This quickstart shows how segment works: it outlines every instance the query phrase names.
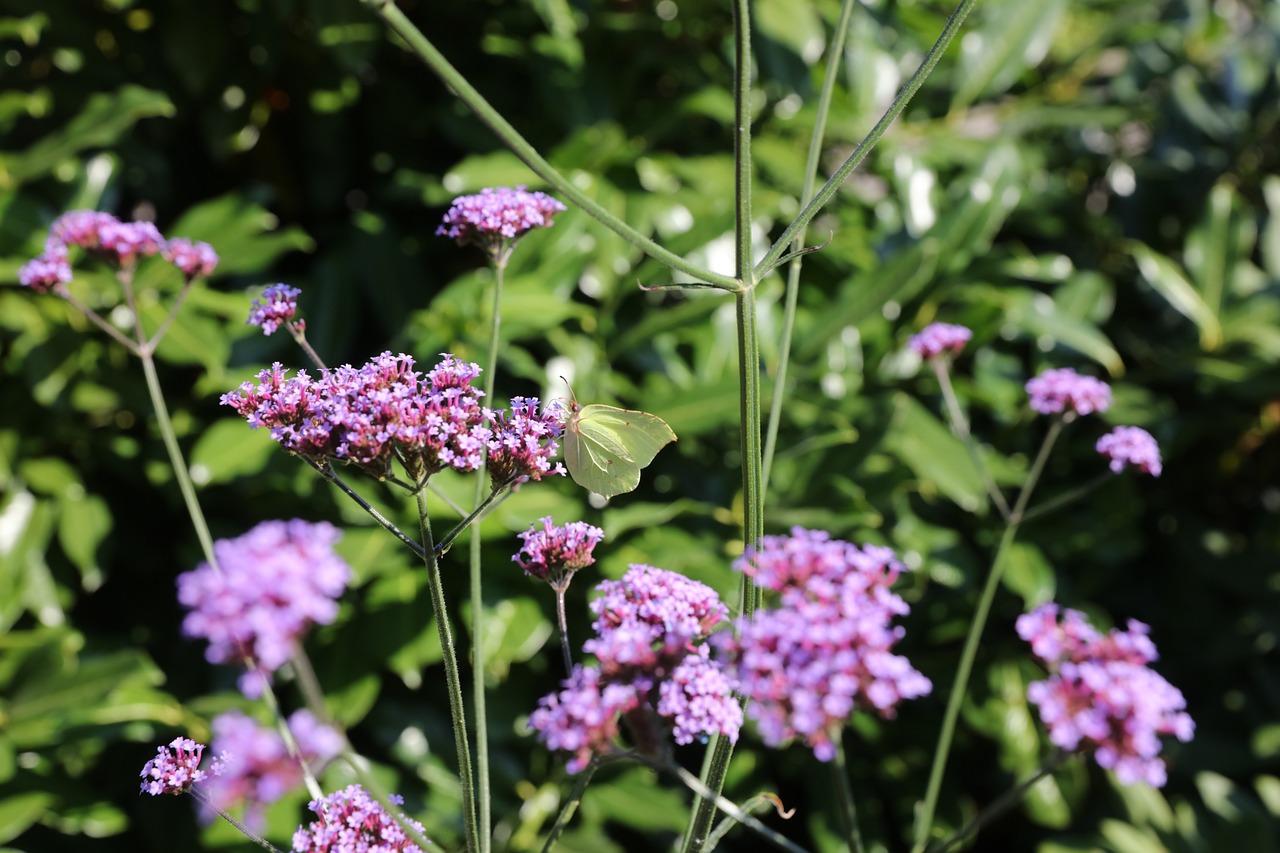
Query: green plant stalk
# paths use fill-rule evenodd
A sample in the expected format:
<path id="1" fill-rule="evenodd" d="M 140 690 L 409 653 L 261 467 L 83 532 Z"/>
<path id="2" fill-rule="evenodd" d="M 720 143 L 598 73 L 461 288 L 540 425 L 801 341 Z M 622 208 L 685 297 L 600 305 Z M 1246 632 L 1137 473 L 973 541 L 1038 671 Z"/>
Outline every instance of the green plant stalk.
<path id="1" fill-rule="evenodd" d="M 433 612 L 436 619 L 446 677 L 446 684 L 458 762 L 463 814 L 466 834 L 466 851 L 476 853 L 478 840 L 474 785 L 462 688 L 458 668 L 456 649 L 453 641 L 438 563 L 434 550 L 424 486 L 415 492 L 420 523 L 421 540 L 426 553 L 424 557 Z"/>
<path id="2" fill-rule="evenodd" d="M 735 73 L 734 80 L 735 121 L 734 136 L 735 183 L 735 274 L 743 288 L 735 293 L 740 385 L 740 452 L 743 480 L 743 533 L 744 555 L 757 547 L 764 533 L 761 448 L 760 363 L 755 292 L 756 282 L 752 273 L 751 212 L 751 185 L 752 179 L 750 89 L 751 68 L 749 0 L 734 0 Z M 712 829 L 717 803 L 728 771 L 733 745 L 729 738 L 717 735 L 710 740 L 710 760 L 704 763 L 702 783 L 707 791 L 698 793 L 682 847 L 684 853 L 701 853 Z M 752 579 L 743 572 L 739 590 L 739 611 L 744 619 L 752 618 L 759 594 Z"/>
<path id="3" fill-rule="evenodd" d="M 790 262 L 786 287 L 784 314 L 778 364 L 776 369 L 763 454 L 762 492 L 767 493 L 785 396 L 791 346 L 796 314 L 803 254 L 796 254 Z M 840 15 L 827 50 L 827 65 L 817 107 L 815 122 L 806 159 L 805 175 L 801 195 L 801 203 L 806 204 L 812 199 L 832 99 L 851 18 L 857 0 L 843 0 Z M 793 251 L 802 250 L 808 227 L 800 228 L 793 242 Z"/>
<path id="4" fill-rule="evenodd" d="M 480 526 L 478 522 L 471 527 L 469 554 L 470 597 L 472 609 L 473 707 L 475 722 L 477 787 L 480 853 L 489 853 L 492 833 L 485 683 L 485 618 L 482 585 L 482 540 Z M 495 386 L 501 323 L 501 306 L 506 260 L 505 256 L 495 256 L 493 260 L 494 280 L 487 359 L 485 366 L 484 399 L 488 405 L 492 405 Z M 483 459 L 476 473 L 472 518 L 486 506 L 486 465 Z M 492 498 L 495 492 L 490 491 L 488 497 Z"/>
<path id="5" fill-rule="evenodd" d="M 447 60 L 423 34 L 390 0 L 359 0 L 404 40 L 411 51 L 421 59 L 457 96 L 482 121 L 536 174 L 602 224 L 650 256 L 672 269 L 727 290 L 736 291 L 741 287 L 737 280 L 699 267 L 662 247 L 624 222 L 574 185 L 572 181 L 553 167 L 532 145 L 519 134 Z"/>
<path id="6" fill-rule="evenodd" d="M 862 853 L 865 849 L 859 828 L 855 803 L 850 782 L 843 734 L 841 734 L 835 758 L 830 764 L 835 788 L 839 793 L 839 813 L 843 830 L 851 853 Z"/>
<path id="7" fill-rule="evenodd" d="M 1026 506 L 1064 423 L 1063 417 L 1056 417 L 1052 421 L 1045 439 L 1012 511 L 993 558 L 991 568 L 968 632 L 946 708 L 923 803 L 918 814 L 913 853 L 919 853 L 926 848 L 936 808 L 937 800 L 958 717 L 984 627 L 1004 570 L 1007 552 L 1014 540 Z"/>
<path id="8" fill-rule="evenodd" d="M 788 247 L 834 195 L 841 185 L 873 148 L 921 87 L 940 59 L 977 0 L 962 0 L 917 70 L 896 97 L 881 119 L 776 241 L 756 266 L 756 279 L 761 278 L 774 268 Z"/>
<path id="9" fill-rule="evenodd" d="M 549 833 L 542 849 L 542 853 L 549 853 L 553 848 L 575 813 L 585 791 L 598 767 L 597 763 L 593 759 L 584 771 L 579 774 L 568 800 L 561 809 L 556 821 Z"/>
<path id="10" fill-rule="evenodd" d="M 949 368 L 950 358 L 938 357 L 929 360 L 937 378 L 949 415 L 953 429 L 961 439 L 983 481 L 985 490 L 995 504 L 1003 519 L 1008 522 L 1011 511 L 1003 495 L 997 487 L 982 458 L 976 442 L 973 438 L 966 418 L 961 408 L 950 379 Z"/>
<path id="11" fill-rule="evenodd" d="M 927 848 L 927 853 L 942 853 L 954 846 L 963 842 L 1022 801 L 1032 787 L 1063 764 L 1071 754 L 1060 750 L 1055 750 L 1037 770 L 1026 779 L 1002 795 L 987 806 L 965 826 L 949 838 Z"/>

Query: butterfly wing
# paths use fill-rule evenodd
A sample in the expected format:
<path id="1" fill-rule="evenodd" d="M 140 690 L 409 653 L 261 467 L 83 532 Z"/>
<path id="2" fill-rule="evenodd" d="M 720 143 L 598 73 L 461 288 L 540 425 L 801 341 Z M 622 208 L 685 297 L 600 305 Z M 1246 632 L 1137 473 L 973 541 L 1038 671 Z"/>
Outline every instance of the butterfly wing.
<path id="1" fill-rule="evenodd" d="M 638 486 L 640 469 L 648 465 L 660 449 L 676 437 L 667 424 L 655 415 L 596 404 L 583 407 L 570 421 L 565 448 L 566 465 L 575 482 L 607 498 L 633 490 Z"/>

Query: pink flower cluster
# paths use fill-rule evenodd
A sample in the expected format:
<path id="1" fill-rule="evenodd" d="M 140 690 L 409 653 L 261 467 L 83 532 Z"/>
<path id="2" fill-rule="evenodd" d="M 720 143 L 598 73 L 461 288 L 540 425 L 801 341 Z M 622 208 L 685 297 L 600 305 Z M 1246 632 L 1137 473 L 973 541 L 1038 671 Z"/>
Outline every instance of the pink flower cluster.
<path id="1" fill-rule="evenodd" d="M 358 369 L 348 365 L 325 371 L 315 380 L 304 370 L 290 378 L 279 363 L 259 373 L 257 384 L 245 381 L 238 390 L 223 395 L 220 402 L 235 409 L 253 428 L 268 427 L 272 438 L 286 449 L 319 464 L 331 459 L 353 463 L 379 478 L 390 476 L 392 458 L 399 458 L 414 478 L 449 468 L 462 472 L 476 471 L 486 459 L 494 472 L 494 488 L 562 472 L 561 466 L 550 462 L 559 451 L 560 419 L 554 407 L 539 413 L 537 398 L 514 398 L 511 411 L 496 412 L 480 405 L 481 391 L 471 385 L 481 368 L 448 355 L 425 375 L 415 370 L 412 356 L 385 352 Z"/>
<path id="2" fill-rule="evenodd" d="M 300 289 L 279 282 L 266 288 L 259 299 L 253 302 L 247 324 L 261 327 L 264 335 L 271 335 L 281 326 L 293 320 L 297 310 L 297 298 L 302 293 Z"/>
<path id="3" fill-rule="evenodd" d="M 536 524 L 518 535 L 524 543 L 519 552 L 512 558 L 524 571 L 526 575 L 547 583 L 557 589 L 563 589 L 577 570 L 594 564 L 593 549 L 604 537 L 604 530 L 581 521 L 569 523 L 563 526 L 553 525 L 551 516 L 540 519 L 543 529 L 537 529 Z"/>
<path id="4" fill-rule="evenodd" d="M 282 737 L 274 728 L 261 726 L 247 715 L 233 710 L 219 715 L 212 720 L 212 750 L 225 757 L 221 775 L 210 780 L 205 787 L 211 806 L 225 811 L 242 804 L 246 806 L 245 822 L 252 828 L 261 828 L 265 809 L 302 783 L 303 772 L 298 760 L 290 754 Z M 291 714 L 286 722 L 302 757 L 314 774 L 318 775 L 326 764 L 343 750 L 343 738 L 337 730 L 318 721 L 310 711 L 303 709 Z M 206 807 L 202 817 L 212 819 L 213 811 Z"/>
<path id="5" fill-rule="evenodd" d="M 292 850 L 296 853 L 421 853 L 421 848 L 413 842 L 384 808 L 367 794 L 359 784 L 353 784 L 321 799 L 311 801 L 309 807 L 319 818 L 305 827 L 299 827 L 292 838 Z M 420 823 L 401 815 L 402 819 L 420 833 L 425 832 Z"/>
<path id="6" fill-rule="evenodd" d="M 619 732 L 619 716 L 626 719 L 637 749 L 647 754 L 660 754 L 667 730 L 679 745 L 719 732 L 735 742 L 742 722 L 742 711 L 733 698 L 734 680 L 710 657 L 706 642 L 713 628 L 727 620 L 728 610 L 711 588 L 678 574 L 644 565 L 633 565 L 620 580 L 602 582 L 597 588 L 603 594 L 592 603 L 596 636 L 584 644 L 584 650 L 597 656 L 599 666 L 576 666 L 559 691 L 542 698 L 529 723 L 550 749 L 573 753 L 567 769 L 578 773 L 595 757 L 611 752 Z"/>
<path id="7" fill-rule="evenodd" d="M 163 794 L 180 794 L 189 792 L 192 786 L 207 779 L 207 772 L 199 768 L 205 746 L 188 738 L 177 737 L 167 746 L 158 747 L 156 756 L 147 762 L 139 775 L 145 780 L 141 784 L 141 792 L 157 796 Z M 221 760 L 215 760 L 210 772 L 217 774 L 222 770 Z"/>
<path id="8" fill-rule="evenodd" d="M 1121 783 L 1145 782 L 1154 787 L 1163 787 L 1167 779 L 1165 763 L 1158 756 L 1161 747 L 1158 735 L 1171 734 L 1184 743 L 1194 735 L 1194 723 L 1185 710 L 1183 694 L 1146 665 L 1158 658 L 1155 646 L 1147 636 L 1149 627 L 1131 619 L 1126 631 L 1113 630 L 1102 636 L 1079 611 L 1066 610 L 1059 621 L 1059 607 L 1050 602 L 1020 617 L 1015 626 L 1020 637 L 1030 643 L 1034 654 L 1050 668 L 1051 678 L 1028 685 L 1028 700 L 1037 707 L 1050 733 L 1050 740 L 1063 750 L 1092 749 L 1098 765 L 1114 771 Z"/>
<path id="9" fill-rule="evenodd" d="M 106 213 L 77 209 L 63 214 L 51 226 L 43 254 L 22 266 L 19 271 L 19 283 L 39 292 L 46 292 L 71 281 L 72 275 L 69 259 L 69 248 L 75 246 L 122 267 L 131 267 L 140 258 L 159 254 L 179 268 L 188 279 L 212 274 L 219 260 L 210 245 L 181 238 L 166 241 L 153 223 L 143 221 L 123 222 Z"/>
<path id="10" fill-rule="evenodd" d="M 455 239 L 459 245 L 475 244 L 496 258 L 514 241 L 534 228 L 552 226 L 554 214 L 566 210 L 562 203 L 541 192 L 528 192 L 524 187 L 508 188 L 484 188 L 480 193 L 456 197 L 435 234 Z"/>
<path id="11" fill-rule="evenodd" d="M 751 621 L 741 620 L 737 640 L 727 637 L 719 644 L 731 660 L 742 692 L 748 699 L 747 714 L 756 721 L 766 745 L 778 746 L 794 738 L 801 738 L 823 762 L 835 757 L 839 731 L 856 708 L 872 709 L 884 717 L 893 717 L 899 701 L 929 694 L 931 682 L 890 649 L 904 634 L 904 628 L 889 625 L 894 617 L 908 614 L 907 604 L 889 589 L 904 568 L 889 548 L 856 545 L 829 537 L 829 533 L 794 528 L 789 536 L 766 536 L 758 549 L 735 564 L 761 586 L 780 593 L 780 605 L 774 609 L 758 610 Z"/>
<path id="12" fill-rule="evenodd" d="M 177 578 L 178 600 L 189 611 L 182 624 L 185 635 L 209 640 L 206 657 L 211 663 L 255 664 L 271 673 L 289 660 L 302 637 L 312 624 L 330 624 L 338 613 L 338 601 L 351 577 L 351 569 L 332 549 L 342 534 L 330 524 L 296 520 L 263 522 L 239 538 L 220 540 L 214 544 L 219 570 L 205 563 Z M 260 695 L 261 681 L 253 673 L 245 673 L 240 682 L 242 691 L 251 698 Z"/>
<path id="13" fill-rule="evenodd" d="M 946 352 L 960 354 L 972 336 L 971 330 L 963 326 L 944 323 L 934 323 L 927 326 L 919 333 L 910 338 L 909 347 L 924 359 L 933 359 Z"/>
<path id="14" fill-rule="evenodd" d="M 1096 451 L 1110 460 L 1110 467 L 1113 472 L 1120 473 L 1128 463 L 1154 477 L 1159 477 L 1162 471 L 1162 465 L 1159 447 L 1153 436 L 1144 429 L 1134 426 L 1119 426 L 1100 438 L 1096 445 Z"/>
<path id="15" fill-rule="evenodd" d="M 1111 389 L 1107 384 L 1093 377 L 1084 376 L 1069 368 L 1047 370 L 1028 381 L 1025 388 L 1030 397 L 1030 407 L 1040 414 L 1068 413 L 1082 415 L 1104 411 L 1110 407 L 1112 400 Z"/>

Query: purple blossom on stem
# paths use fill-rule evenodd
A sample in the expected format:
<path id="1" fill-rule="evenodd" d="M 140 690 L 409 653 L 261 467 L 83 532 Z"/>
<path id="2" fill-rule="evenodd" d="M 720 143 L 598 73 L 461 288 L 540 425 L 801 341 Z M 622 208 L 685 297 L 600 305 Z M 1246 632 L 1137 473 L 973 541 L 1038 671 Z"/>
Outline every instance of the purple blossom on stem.
<path id="1" fill-rule="evenodd" d="M 281 283 L 277 283 L 266 288 L 259 299 L 253 302 L 246 324 L 250 324 L 261 327 L 264 335 L 271 335 L 282 325 L 288 324 L 296 316 L 297 306 L 297 297 L 302 293 L 300 289 Z"/>
<path id="2" fill-rule="evenodd" d="M 1158 735 L 1171 734 L 1184 743 L 1192 738 L 1194 730 L 1182 693 L 1146 665 L 1158 658 L 1155 647 L 1148 637 L 1149 627 L 1131 619 L 1125 631 L 1114 630 L 1103 636 L 1078 611 L 1066 610 L 1059 623 L 1059 607 L 1049 602 L 1018 619 L 1016 629 L 1021 638 L 1031 643 L 1032 651 L 1050 668 L 1051 677 L 1028 686 L 1028 700 L 1037 707 L 1055 745 L 1065 750 L 1091 749 L 1099 766 L 1113 770 L 1124 785 L 1140 781 L 1159 788 L 1168 780 L 1164 761 L 1158 757 L 1161 746 Z"/>
<path id="3" fill-rule="evenodd" d="M 25 263 L 19 270 L 18 277 L 20 284 L 40 293 L 46 293 L 72 280 L 72 272 L 64 246 L 56 246 L 51 250 Z"/>
<path id="4" fill-rule="evenodd" d="M 742 692 L 748 699 L 747 714 L 756 721 L 766 745 L 775 746 L 800 737 L 821 761 L 835 758 L 838 732 L 855 709 L 865 708 L 890 719 L 900 701 L 929 694 L 933 685 L 908 662 L 889 650 L 904 634 L 904 628 L 891 626 L 892 618 L 909 613 L 906 603 L 889 589 L 903 568 L 889 548 L 856 545 L 831 538 L 826 532 L 793 528 L 791 536 L 766 536 L 757 550 L 738 561 L 737 566 L 762 586 L 780 592 L 780 607 L 756 611 L 752 620 L 740 620 L 738 638 L 722 635 L 720 646 L 730 659 Z"/>
<path id="5" fill-rule="evenodd" d="M 1161 457 L 1157 442 L 1151 434 L 1142 428 L 1134 426 L 1119 426 L 1100 438 L 1096 445 L 1097 452 L 1108 458 L 1112 472 L 1120 473 L 1128 463 L 1154 477 L 1159 477 L 1162 471 Z"/>
<path id="6" fill-rule="evenodd" d="M 265 672 L 272 672 L 288 661 L 310 625 L 331 623 L 338 613 L 338 601 L 351 577 L 351 569 L 332 549 L 342 534 L 330 524 L 296 520 L 263 522 L 239 538 L 219 540 L 214 545 L 220 571 L 205 563 L 177 578 L 179 602 L 189 611 L 183 622 L 184 635 L 208 639 L 206 657 L 211 663 L 256 664 Z M 241 690 L 254 698 L 261 692 L 260 680 L 247 673 L 241 680 Z"/>
<path id="7" fill-rule="evenodd" d="M 99 251 L 114 254 L 120 266 L 131 266 L 140 257 L 148 257 L 159 253 L 167 242 L 153 223 L 143 221 L 121 222 L 112 218 L 110 222 L 103 222 L 99 227 L 97 237 Z"/>
<path id="8" fill-rule="evenodd" d="M 435 234 L 455 239 L 459 245 L 477 245 L 496 259 L 500 259 L 516 240 L 534 228 L 552 226 L 554 214 L 566 210 L 562 203 L 541 192 L 528 192 L 524 187 L 508 188 L 485 188 L 477 194 L 456 197 Z"/>
<path id="9" fill-rule="evenodd" d="M 563 464 L 551 462 L 559 450 L 558 440 L 563 431 L 563 416 L 557 403 L 550 405 L 539 413 L 539 398 L 513 397 L 508 410 L 492 411 L 492 434 L 487 443 L 487 467 L 494 490 L 515 483 L 541 479 L 543 475 L 566 474 Z"/>
<path id="10" fill-rule="evenodd" d="M 927 326 L 920 332 L 909 339 L 909 347 L 924 359 L 933 359 L 946 352 L 960 354 L 972 336 L 971 330 L 963 326 L 944 323 L 934 323 Z"/>
<path id="11" fill-rule="evenodd" d="M 599 658 L 599 667 L 576 666 L 558 693 L 544 697 L 530 718 L 530 726 L 551 749 L 573 753 L 567 769 L 579 773 L 593 757 L 611 753 L 620 734 L 619 718 L 625 719 L 637 749 L 648 754 L 660 753 L 669 735 L 682 745 L 718 732 L 735 741 L 743 718 L 733 695 L 734 679 L 709 655 L 706 641 L 712 628 L 726 620 L 729 612 L 712 589 L 676 573 L 634 564 L 619 581 L 604 581 L 597 587 L 603 594 L 590 605 L 597 616 L 593 626 L 598 634 L 582 647 Z"/>
<path id="12" fill-rule="evenodd" d="M 266 807 L 303 783 L 303 771 L 299 761 L 290 754 L 282 737 L 274 728 L 261 726 L 245 714 L 234 710 L 219 715 L 212 720 L 212 750 L 227 757 L 222 774 L 208 782 L 205 788 L 210 803 L 201 813 L 207 820 L 212 818 L 214 807 L 225 811 L 242 804 L 247 807 L 245 823 L 252 828 L 261 828 Z M 290 714 L 287 724 L 296 742 L 302 758 L 316 774 L 343 749 L 343 738 L 337 730 L 318 721 L 310 711 L 303 709 Z"/>
<path id="13" fill-rule="evenodd" d="M 1112 399 L 1110 386 L 1094 377 L 1081 375 L 1069 368 L 1047 370 L 1027 382 L 1025 387 L 1030 397 L 1030 407 L 1039 414 L 1054 414 L 1066 411 L 1081 415 L 1104 411 L 1110 407 Z"/>
<path id="14" fill-rule="evenodd" d="M 292 850 L 298 853 L 421 853 L 421 848 L 410 839 L 387 811 L 356 783 L 321 799 L 310 801 L 309 808 L 319 816 L 307 826 L 298 828 L 292 839 Z M 402 819 L 420 833 L 425 833 L 420 823 L 401 815 Z"/>
<path id="15" fill-rule="evenodd" d="M 556 589 L 566 585 L 576 571 L 594 564 L 593 549 L 604 537 L 604 530 L 581 521 L 571 522 L 563 526 L 553 525 L 551 516 L 540 519 L 542 530 L 531 524 L 530 530 L 517 534 L 523 542 L 520 552 L 512 558 L 529 576 L 548 583 Z"/>
<path id="16" fill-rule="evenodd" d="M 218 255 L 207 242 L 194 242 L 186 238 L 172 238 L 166 243 L 161 253 L 163 258 L 174 265 L 189 279 L 199 276 L 210 276 L 215 270 L 219 261 Z"/>
<path id="17" fill-rule="evenodd" d="M 206 779 L 207 772 L 199 768 L 205 746 L 188 738 L 177 737 L 167 746 L 158 747 L 156 756 L 147 762 L 139 775 L 145 780 L 141 784 L 141 792 L 157 796 L 163 794 L 180 794 L 189 792 L 194 785 Z M 211 772 L 220 774 L 222 765 L 216 760 L 211 767 Z"/>

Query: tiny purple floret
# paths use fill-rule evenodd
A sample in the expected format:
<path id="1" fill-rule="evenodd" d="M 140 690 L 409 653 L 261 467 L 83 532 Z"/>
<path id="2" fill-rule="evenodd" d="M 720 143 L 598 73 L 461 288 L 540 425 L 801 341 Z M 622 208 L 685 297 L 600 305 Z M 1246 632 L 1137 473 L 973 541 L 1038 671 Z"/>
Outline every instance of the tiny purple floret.
<path id="1" fill-rule="evenodd" d="M 295 317 L 297 310 L 297 299 L 301 292 L 298 288 L 281 283 L 277 283 L 266 288 L 259 299 L 254 301 L 246 323 L 261 327 L 264 335 L 271 335 L 282 325 L 289 323 Z"/>
<path id="2" fill-rule="evenodd" d="M 177 737 L 167 746 L 158 747 L 156 756 L 147 762 L 139 775 L 145 780 L 141 784 L 141 792 L 157 796 L 163 794 L 181 794 L 190 791 L 192 786 L 206 779 L 207 772 L 199 768 L 205 745 L 187 738 Z M 216 762 L 211 772 L 218 773 L 221 769 L 221 765 Z"/>
<path id="3" fill-rule="evenodd" d="M 551 516 L 540 519 L 542 529 L 532 523 L 529 530 L 517 534 L 523 542 L 520 552 L 512 558 L 529 576 L 550 584 L 554 587 L 567 584 L 572 575 L 578 570 L 594 564 L 593 549 L 604 537 L 604 530 L 581 521 L 571 522 L 562 526 L 554 525 Z"/>
<path id="4" fill-rule="evenodd" d="M 1025 388 L 1030 397 L 1030 407 L 1039 414 L 1052 414 L 1070 412 L 1081 415 L 1105 411 L 1112 403 L 1111 389 L 1107 384 L 1093 377 L 1081 375 L 1069 368 L 1047 370 L 1027 382 Z"/>
<path id="5" fill-rule="evenodd" d="M 508 188 L 484 188 L 480 193 L 456 197 L 435 234 L 455 239 L 459 245 L 475 244 L 496 257 L 513 242 L 534 228 L 552 226 L 554 214 L 566 210 L 562 203 L 541 192 L 529 192 L 524 187 Z"/>
<path id="6" fill-rule="evenodd" d="M 1100 438 L 1096 445 L 1096 451 L 1110 460 L 1110 467 L 1113 472 L 1119 473 L 1129 464 L 1154 477 L 1159 477 L 1162 470 L 1161 458 L 1158 444 L 1152 435 L 1144 429 L 1134 426 L 1119 426 Z"/>
<path id="7" fill-rule="evenodd" d="M 397 853 L 421 853 L 421 848 L 410 839 L 391 815 L 358 784 L 353 784 L 321 799 L 311 801 L 308 806 L 319 818 L 307 826 L 298 828 L 292 839 L 292 850 L 296 853 Z M 401 814 L 401 819 L 419 833 L 426 834 L 421 824 Z"/>

